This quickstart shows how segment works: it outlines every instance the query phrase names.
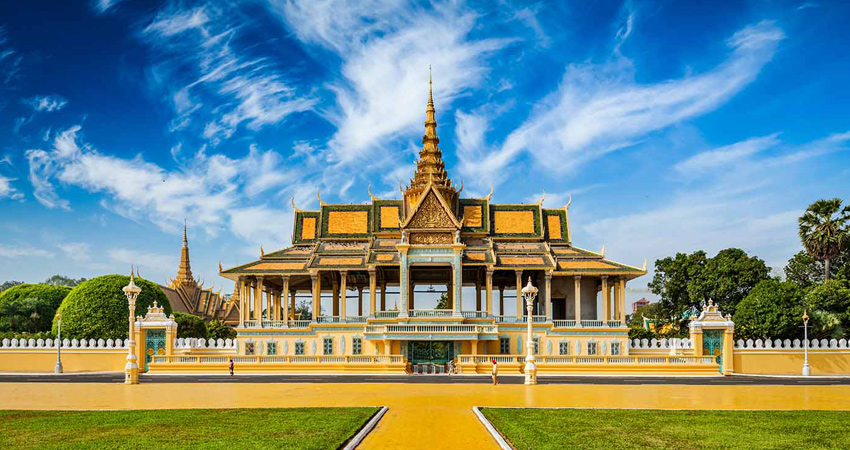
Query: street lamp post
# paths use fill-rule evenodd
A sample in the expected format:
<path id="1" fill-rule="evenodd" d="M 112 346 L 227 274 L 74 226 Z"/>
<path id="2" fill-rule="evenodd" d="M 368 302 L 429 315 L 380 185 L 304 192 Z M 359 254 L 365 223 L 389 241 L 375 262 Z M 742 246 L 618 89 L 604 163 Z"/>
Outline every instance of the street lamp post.
<path id="1" fill-rule="evenodd" d="M 138 384 L 138 371 L 137 358 L 135 348 L 136 343 L 134 338 L 135 334 L 135 306 L 137 298 L 141 290 L 134 282 L 134 277 L 131 268 L 131 275 L 129 284 L 122 289 L 128 299 L 129 309 L 129 315 L 128 319 L 129 323 L 128 338 L 128 349 L 127 362 L 125 366 L 125 384 Z"/>
<path id="2" fill-rule="evenodd" d="M 810 368 L 808 360 L 808 344 L 807 329 L 808 325 L 809 317 L 804 310 L 803 320 L 804 336 L 804 364 L 802 370 L 802 376 L 810 376 Z"/>
<path id="3" fill-rule="evenodd" d="M 522 296 L 526 303 L 527 313 L 527 340 L 526 345 L 527 351 L 525 367 L 525 385 L 537 385 L 537 371 L 534 354 L 533 329 L 533 318 L 532 311 L 535 298 L 539 290 L 531 284 L 531 277 L 529 277 L 528 283 L 521 291 Z"/>
<path id="4" fill-rule="evenodd" d="M 58 329 L 57 336 L 57 361 L 55 367 L 55 374 L 63 374 L 63 368 L 61 360 L 61 347 L 62 343 L 61 338 L 61 325 L 62 317 L 60 312 L 57 316 L 57 325 Z"/>

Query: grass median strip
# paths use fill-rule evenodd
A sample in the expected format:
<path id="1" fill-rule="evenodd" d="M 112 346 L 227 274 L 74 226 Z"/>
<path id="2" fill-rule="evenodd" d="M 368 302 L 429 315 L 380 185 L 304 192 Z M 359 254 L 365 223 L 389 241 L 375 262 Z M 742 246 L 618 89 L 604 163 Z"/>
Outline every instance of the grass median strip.
<path id="1" fill-rule="evenodd" d="M 371 407 L 356 408 L 219 409 L 128 410 L 124 411 L 0 411 L 0 449 L 123 449 L 153 448 L 162 449 L 263 449 L 268 448 L 297 450 L 316 449 L 337 449 L 357 432 L 379 409 Z"/>
<path id="2" fill-rule="evenodd" d="M 687 450 L 720 449 L 724 450 L 811 449 L 850 449 L 850 412 L 836 411 L 764 411 L 668 410 L 505 408 L 482 408 L 482 413 L 516 450 L 556 450 L 571 449 L 594 450 L 637 450 L 654 449 Z"/>

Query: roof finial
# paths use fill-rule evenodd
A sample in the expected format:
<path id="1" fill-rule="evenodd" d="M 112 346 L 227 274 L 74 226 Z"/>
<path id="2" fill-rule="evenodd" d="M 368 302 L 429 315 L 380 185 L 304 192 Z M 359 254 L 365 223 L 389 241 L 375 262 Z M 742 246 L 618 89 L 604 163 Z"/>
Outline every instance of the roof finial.
<path id="1" fill-rule="evenodd" d="M 187 221 L 188 220 L 184 219 L 183 239 L 183 245 L 184 247 L 188 246 L 187 233 Z"/>
<path id="2" fill-rule="evenodd" d="M 433 106 L 432 84 L 431 66 L 429 63 L 429 105 Z"/>

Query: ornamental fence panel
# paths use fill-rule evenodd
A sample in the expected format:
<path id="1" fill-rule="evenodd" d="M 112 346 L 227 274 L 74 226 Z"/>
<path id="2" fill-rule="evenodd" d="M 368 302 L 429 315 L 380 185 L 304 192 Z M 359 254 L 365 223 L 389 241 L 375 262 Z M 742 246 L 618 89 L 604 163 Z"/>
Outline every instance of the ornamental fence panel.
<path id="1" fill-rule="evenodd" d="M 735 343 L 734 350 L 803 350 L 805 347 L 805 342 L 800 339 L 791 340 L 787 339 L 782 340 L 778 339 L 746 339 L 748 340 L 738 339 Z M 808 350 L 850 350 L 850 341 L 844 338 L 838 339 L 809 339 Z"/>

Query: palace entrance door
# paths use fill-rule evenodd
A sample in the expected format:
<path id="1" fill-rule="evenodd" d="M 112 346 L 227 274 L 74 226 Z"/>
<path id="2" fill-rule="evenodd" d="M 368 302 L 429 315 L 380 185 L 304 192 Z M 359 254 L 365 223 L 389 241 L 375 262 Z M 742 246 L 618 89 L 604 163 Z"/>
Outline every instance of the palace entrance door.
<path id="1" fill-rule="evenodd" d="M 145 357 L 144 370 L 147 371 L 149 363 L 152 361 L 154 355 L 164 355 L 165 353 L 166 329 L 148 329 L 145 333 Z"/>
<path id="2" fill-rule="evenodd" d="M 451 341 L 411 341 L 408 345 L 408 361 L 413 365 L 414 373 L 446 373 L 446 366 L 449 361 L 453 359 L 454 353 L 454 343 Z"/>

